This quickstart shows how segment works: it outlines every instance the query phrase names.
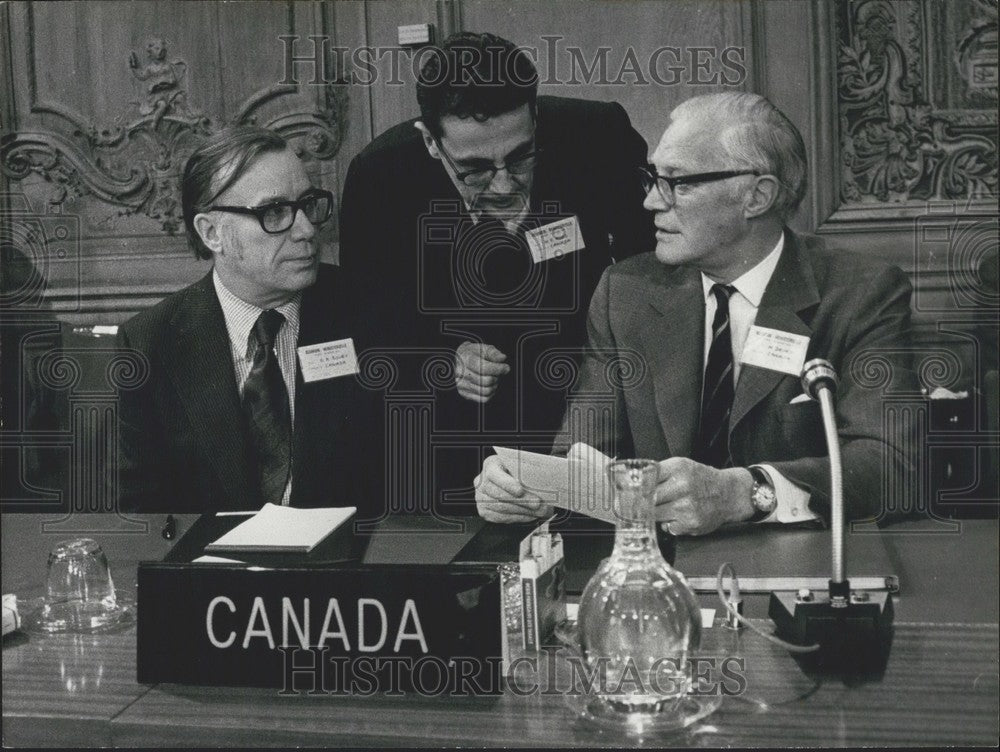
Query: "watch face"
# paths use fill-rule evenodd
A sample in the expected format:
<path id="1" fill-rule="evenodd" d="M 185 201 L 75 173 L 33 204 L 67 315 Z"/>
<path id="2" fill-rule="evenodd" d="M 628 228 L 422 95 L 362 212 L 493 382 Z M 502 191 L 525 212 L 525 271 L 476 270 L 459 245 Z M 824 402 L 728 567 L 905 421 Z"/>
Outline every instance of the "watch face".
<path id="1" fill-rule="evenodd" d="M 773 489 L 768 485 L 755 482 L 752 495 L 752 502 L 754 506 L 758 511 L 770 513 L 776 506 L 776 496 Z"/>

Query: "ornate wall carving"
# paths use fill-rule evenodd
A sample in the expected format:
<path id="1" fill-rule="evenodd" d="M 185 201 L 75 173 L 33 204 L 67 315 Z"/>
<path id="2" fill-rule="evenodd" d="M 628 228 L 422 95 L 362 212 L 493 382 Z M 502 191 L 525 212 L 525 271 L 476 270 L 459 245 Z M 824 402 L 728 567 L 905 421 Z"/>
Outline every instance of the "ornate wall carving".
<path id="1" fill-rule="evenodd" d="M 35 131 L 15 131 L 5 138 L 0 153 L 0 164 L 8 177 L 20 181 L 35 173 L 56 188 L 49 204 L 61 205 L 65 201 L 87 195 L 118 208 L 118 216 L 144 215 L 158 223 L 164 232 L 174 235 L 182 228 L 181 208 L 178 200 L 180 172 L 188 156 L 202 139 L 227 124 L 223 119 L 192 110 L 188 103 L 187 62 L 171 54 L 162 36 L 148 38 L 143 56 L 135 51 L 121 61 L 121 86 L 126 86 L 130 77 L 139 83 L 139 98 L 109 123 L 89 122 L 71 109 L 48 103 L 32 109 L 55 114 L 62 127 Z M 237 109 L 230 122 L 258 123 L 286 135 L 306 156 L 320 160 L 334 159 L 340 148 L 347 110 L 347 88 L 334 82 L 324 85 L 320 105 L 314 109 L 283 109 L 277 113 L 265 106 L 299 92 L 295 85 L 276 85 L 253 93 Z"/>
<path id="2" fill-rule="evenodd" d="M 923 207 L 934 201 L 997 202 L 997 6 L 994 0 L 955 0 L 951 2 L 880 0 L 856 0 L 834 4 L 834 31 L 837 42 L 836 96 L 839 131 L 839 209 L 884 207 L 889 211 L 883 216 L 899 216 L 891 211 L 901 206 Z"/>

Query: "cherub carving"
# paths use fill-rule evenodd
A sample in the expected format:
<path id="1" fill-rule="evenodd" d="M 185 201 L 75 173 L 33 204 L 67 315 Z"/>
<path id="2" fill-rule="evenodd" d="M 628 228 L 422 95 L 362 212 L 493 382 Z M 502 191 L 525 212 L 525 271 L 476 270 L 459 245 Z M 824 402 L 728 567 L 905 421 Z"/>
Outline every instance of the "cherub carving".
<path id="1" fill-rule="evenodd" d="M 141 66 L 138 54 L 134 51 L 130 54 L 129 66 L 136 79 L 145 83 L 146 97 L 145 101 L 139 103 L 139 111 L 141 115 L 152 116 L 156 122 L 165 114 L 175 107 L 179 110 L 186 111 L 184 91 L 179 87 L 186 73 L 186 63 L 178 59 L 167 61 L 167 49 L 163 39 L 158 37 L 152 37 L 147 40 L 146 47 L 147 62 Z"/>

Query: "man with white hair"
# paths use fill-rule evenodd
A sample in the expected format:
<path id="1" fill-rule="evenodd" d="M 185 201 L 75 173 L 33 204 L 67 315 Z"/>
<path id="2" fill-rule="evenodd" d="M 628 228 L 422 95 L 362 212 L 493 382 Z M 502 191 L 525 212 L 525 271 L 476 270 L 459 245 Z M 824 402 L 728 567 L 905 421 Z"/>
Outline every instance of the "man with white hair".
<path id="1" fill-rule="evenodd" d="M 645 208 L 655 214 L 656 252 L 627 259 L 605 271 L 589 307 L 588 349 L 556 448 L 581 440 L 612 456 L 660 459 L 656 517 L 674 535 L 705 535 L 725 525 L 759 522 L 792 523 L 823 517 L 829 507 L 829 465 L 818 403 L 803 396 L 797 368 L 814 357 L 829 359 L 840 376 L 836 415 L 843 455 L 845 506 L 852 517 L 878 516 L 883 488 L 892 488 L 889 478 L 911 470 L 913 441 L 891 434 L 883 417 L 882 394 L 917 392 L 917 382 L 908 364 L 911 286 L 901 270 L 858 256 L 826 249 L 818 238 L 798 236 L 786 226 L 807 191 L 804 141 L 792 123 L 765 98 L 748 92 L 697 96 L 677 106 L 645 172 Z M 523 521 L 548 513 L 550 508 L 525 489 L 497 457 L 489 457 L 477 481 L 479 514 L 493 522 Z M 862 367 L 874 357 L 886 364 L 893 384 L 874 384 Z M 784 351 L 766 347 L 778 341 Z"/>

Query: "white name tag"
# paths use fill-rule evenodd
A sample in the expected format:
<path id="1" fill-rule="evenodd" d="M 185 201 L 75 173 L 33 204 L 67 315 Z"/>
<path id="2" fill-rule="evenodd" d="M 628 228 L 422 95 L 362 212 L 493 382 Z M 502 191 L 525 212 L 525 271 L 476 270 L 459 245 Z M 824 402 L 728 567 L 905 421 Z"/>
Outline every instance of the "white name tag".
<path id="1" fill-rule="evenodd" d="M 809 342 L 809 337 L 753 325 L 747 337 L 741 357 L 741 362 L 745 365 L 750 365 L 786 373 L 798 377 L 801 373 Z"/>
<path id="2" fill-rule="evenodd" d="M 576 215 L 548 224 L 526 232 L 525 236 L 535 264 L 555 258 L 559 258 L 583 248 L 583 243 Z"/>
<path id="3" fill-rule="evenodd" d="M 308 383 L 314 381 L 333 378 L 358 373 L 357 359 L 352 338 L 347 338 L 340 340 L 298 347 L 297 351 L 304 382 Z"/>

